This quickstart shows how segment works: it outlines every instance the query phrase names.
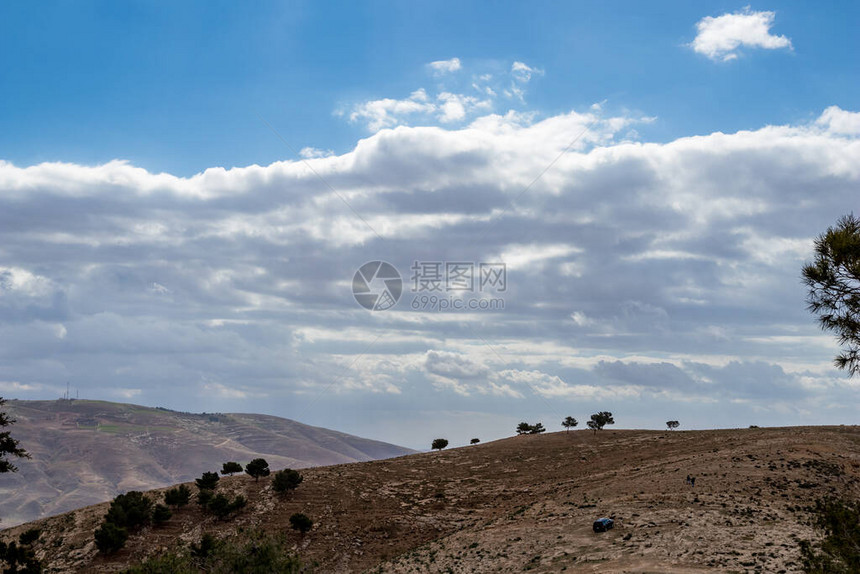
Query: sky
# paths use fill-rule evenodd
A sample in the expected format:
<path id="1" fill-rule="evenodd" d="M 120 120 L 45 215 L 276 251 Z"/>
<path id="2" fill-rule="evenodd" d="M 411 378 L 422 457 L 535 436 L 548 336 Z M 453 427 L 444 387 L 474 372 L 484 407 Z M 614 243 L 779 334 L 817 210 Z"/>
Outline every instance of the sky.
<path id="1" fill-rule="evenodd" d="M 0 3 L 0 397 L 51 400 L 71 386 L 73 395 L 199 412 L 263 412 L 420 449 L 443 436 L 454 446 L 512 435 L 518 421 L 541 422 L 553 432 L 568 414 L 584 423 L 592 412 L 610 410 L 619 428 L 660 428 L 677 419 L 682 429 L 859 422 L 860 384 L 831 366 L 839 345 L 808 313 L 799 269 L 812 258 L 813 239 L 844 214 L 860 210 L 859 4 L 848 2 L 691 3 L 687 2 L 383 3 L 69 2 Z"/>

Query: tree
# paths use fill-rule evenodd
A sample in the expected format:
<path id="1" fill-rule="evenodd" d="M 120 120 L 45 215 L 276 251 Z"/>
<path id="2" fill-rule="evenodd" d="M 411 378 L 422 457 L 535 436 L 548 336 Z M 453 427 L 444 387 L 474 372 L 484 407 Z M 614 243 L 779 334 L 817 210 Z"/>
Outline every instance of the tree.
<path id="1" fill-rule="evenodd" d="M 201 477 L 195 480 L 197 487 L 201 490 L 213 490 L 215 489 L 220 478 L 217 472 L 204 472 Z"/>
<path id="2" fill-rule="evenodd" d="M 258 458 L 249 462 L 245 467 L 245 472 L 249 475 L 255 478 L 255 482 L 261 477 L 269 476 L 270 472 L 269 466 L 266 460 L 262 458 Z"/>
<path id="3" fill-rule="evenodd" d="M 17 471 L 17 467 L 12 464 L 8 459 L 9 455 L 19 458 L 30 458 L 30 456 L 24 449 L 19 447 L 19 442 L 12 438 L 9 431 L 0 432 L 0 473 L 11 472 Z M 5 412 L 0 411 L 0 429 L 8 426 L 14 424 L 15 420 L 8 417 Z M 0 396 L 0 408 L 7 402 Z"/>
<path id="4" fill-rule="evenodd" d="M 293 490 L 298 487 L 303 480 L 303 476 L 298 471 L 291 469 L 285 469 L 275 473 L 273 478 L 272 485 L 274 490 L 279 493 L 285 493 Z"/>
<path id="5" fill-rule="evenodd" d="M 671 420 L 666 422 L 667 427 L 669 430 L 673 430 L 679 427 L 680 423 L 676 420 Z"/>
<path id="6" fill-rule="evenodd" d="M 526 434 L 530 433 L 532 427 L 528 423 L 523 421 L 519 423 L 516 429 L 517 434 L 520 435 Z"/>
<path id="7" fill-rule="evenodd" d="M 605 425 L 610 425 L 615 423 L 612 413 L 607 411 L 601 411 L 601 412 L 591 415 L 591 420 L 588 424 L 588 427 L 593 430 L 602 430 Z"/>
<path id="8" fill-rule="evenodd" d="M 149 523 L 152 516 L 152 509 L 153 503 L 146 495 L 138 491 L 131 491 L 127 493 L 119 495 L 112 501 L 104 520 L 128 529 L 135 529 Z"/>
<path id="9" fill-rule="evenodd" d="M 587 421 L 587 424 L 588 428 L 596 433 L 597 430 L 600 430 L 600 428 L 595 420 L 591 420 Z"/>
<path id="10" fill-rule="evenodd" d="M 546 430 L 542 424 L 542 423 L 539 422 L 534 425 L 530 427 L 529 434 L 538 434 L 542 433 Z"/>
<path id="11" fill-rule="evenodd" d="M 440 450 L 440 451 L 448 446 L 449 442 L 447 439 L 441 438 L 437 438 L 432 441 L 431 448 L 434 450 Z"/>
<path id="12" fill-rule="evenodd" d="M 572 428 L 576 427 L 578 425 L 578 421 L 574 418 L 570 416 L 568 416 L 561 422 L 562 426 L 566 428 L 567 432 L 568 431 Z"/>
<path id="13" fill-rule="evenodd" d="M 470 440 L 470 444 L 472 445 L 480 443 L 480 439 L 478 438 L 473 438 Z"/>
<path id="14" fill-rule="evenodd" d="M 185 485 L 181 485 L 177 487 L 169 489 L 165 492 L 164 499 L 165 504 L 173 506 L 180 507 L 188 504 L 191 496 L 191 491 L 189 487 Z"/>
<path id="15" fill-rule="evenodd" d="M 206 508 L 214 496 L 214 492 L 211 490 L 200 490 L 197 495 L 197 504 L 203 507 Z"/>
<path id="16" fill-rule="evenodd" d="M 292 528 L 299 531 L 303 535 L 311 529 L 313 525 L 313 521 L 309 517 L 304 514 L 300 513 L 296 513 L 291 515 L 289 519 Z"/>
<path id="17" fill-rule="evenodd" d="M 221 474 L 224 475 L 232 475 L 236 473 L 240 473 L 244 470 L 241 464 L 237 462 L 225 462 L 222 467 Z"/>
<path id="18" fill-rule="evenodd" d="M 0 562 L 5 562 L 7 566 L 2 573 L 39 574 L 42 572 L 42 566 L 40 561 L 36 557 L 32 544 L 36 542 L 41 534 L 41 529 L 32 528 L 20 534 L 17 543 L 13 541 L 7 544 L 7 543 L 0 541 Z"/>
<path id="19" fill-rule="evenodd" d="M 105 521 L 101 525 L 95 532 L 95 543 L 98 550 L 102 553 L 107 554 L 115 552 L 119 550 L 124 546 L 128 536 L 128 532 L 126 528 L 117 525 L 111 522 Z"/>
<path id="20" fill-rule="evenodd" d="M 860 218 L 855 217 L 852 213 L 839 219 L 834 227 L 829 228 L 815 240 L 815 260 L 802 268 L 803 283 L 809 288 L 807 299 L 809 311 L 816 315 L 822 329 L 836 334 L 839 344 L 844 350 L 834 358 L 835 367 L 848 371 L 850 377 L 860 372 Z"/>

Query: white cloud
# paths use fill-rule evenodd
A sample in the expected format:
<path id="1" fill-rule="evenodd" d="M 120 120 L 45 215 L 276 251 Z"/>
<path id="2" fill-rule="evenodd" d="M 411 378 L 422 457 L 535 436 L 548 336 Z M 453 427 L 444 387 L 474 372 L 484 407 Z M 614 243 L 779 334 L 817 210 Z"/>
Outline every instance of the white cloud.
<path id="1" fill-rule="evenodd" d="M 635 401 L 686 401 L 724 405 L 735 399 L 764 410 L 779 402 L 817 414 L 860 405 L 829 364 L 835 353 L 804 308 L 798 265 L 812 254 L 812 239 L 855 203 L 860 177 L 860 140 L 854 127 L 856 112 L 830 107 L 810 123 L 686 137 L 666 142 L 625 142 L 619 138 L 643 118 L 630 116 L 602 117 L 594 109 L 541 118 L 525 112 L 487 113 L 463 103 L 466 116 L 453 126 L 398 127 L 371 134 L 346 153 L 308 160 L 337 193 L 325 188 L 302 160 L 233 169 L 214 168 L 188 178 L 150 172 L 121 161 L 95 166 L 50 163 L 24 167 L 0 162 L 0 381 L 18 381 L 6 388 L 34 397 L 71 379 L 83 396 L 120 385 L 139 401 L 191 410 L 227 410 L 241 398 L 243 410 L 271 409 L 273 404 L 308 405 L 323 392 L 325 408 L 308 406 L 318 425 L 332 420 L 329 408 L 409 412 L 451 406 L 518 417 L 535 392 L 566 409 L 600 409 L 609 401 L 645 416 L 651 411 Z M 409 270 L 413 260 L 495 262 L 502 253 L 509 266 L 505 312 L 460 314 L 412 311 Z M 400 268 L 407 290 L 396 309 L 371 314 L 357 306 L 350 291 L 352 275 L 360 264 L 382 258 Z M 418 91 L 408 101 L 432 107 L 437 124 L 442 103 L 437 94 Z M 350 207 L 386 239 L 381 242 Z M 582 129 L 586 131 L 570 150 L 561 153 Z"/>
<path id="2" fill-rule="evenodd" d="M 455 72 L 461 69 L 461 62 L 459 58 L 455 57 L 448 60 L 435 61 L 428 64 L 428 67 L 436 74 L 443 74 Z"/>
<path id="3" fill-rule="evenodd" d="M 690 45 L 696 52 L 702 54 L 713 60 L 729 61 L 737 58 L 739 48 L 784 49 L 792 49 L 791 41 L 787 37 L 770 34 L 770 30 L 774 23 L 775 13 L 770 11 L 753 11 L 748 7 L 741 11 L 714 17 L 705 17 L 696 24 L 698 34 Z"/>

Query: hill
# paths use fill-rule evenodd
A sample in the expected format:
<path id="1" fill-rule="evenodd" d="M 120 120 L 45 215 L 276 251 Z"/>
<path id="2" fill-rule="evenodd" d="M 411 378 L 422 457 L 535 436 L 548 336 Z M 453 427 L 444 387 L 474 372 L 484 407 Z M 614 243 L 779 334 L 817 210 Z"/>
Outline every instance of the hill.
<path id="1" fill-rule="evenodd" d="M 789 428 L 670 432 L 605 430 L 594 434 L 587 431 L 516 437 L 482 445 L 371 462 L 306 469 L 302 485 L 287 498 L 274 494 L 268 479 L 257 482 L 246 476 L 223 479 L 218 490 L 247 495 L 250 505 L 231 521 L 217 521 L 194 504 L 178 511 L 164 527 L 148 528 L 130 538 L 127 547 L 112 557 L 98 556 L 91 537 L 108 505 L 99 505 L 34 523 L 45 531 L 36 548 L 54 571 L 115 572 L 146 557 L 185 547 L 206 532 L 238 540 L 257 527 L 284 534 L 305 563 L 316 563 L 316 572 L 561 572 L 798 572 L 798 540 L 812 537 L 808 509 L 815 499 L 830 495 L 860 498 L 860 427 L 801 427 Z M 303 537 L 289 530 L 288 516 L 301 511 L 315 520 L 314 529 Z M 591 532 L 591 522 L 600 516 L 613 516 L 617 527 L 603 535 Z M 30 525 L 3 531 L 1 538 L 11 539 Z M 688 473 L 697 478 L 694 488 L 684 482 Z"/>
<path id="2" fill-rule="evenodd" d="M 3 475 L 0 483 L 0 525 L 9 526 L 111 499 L 118 493 L 130 490 L 148 490 L 191 480 L 205 470 L 218 470 L 226 460 L 245 462 L 262 455 L 276 468 L 287 467 L 299 468 L 387 458 L 415 452 L 408 449 L 272 416 L 252 414 L 193 414 L 127 404 L 84 400 L 24 401 L 9 400 L 5 408 L 17 421 L 12 429 L 13 435 L 32 456 L 32 460 L 19 463 L 19 473 Z"/>

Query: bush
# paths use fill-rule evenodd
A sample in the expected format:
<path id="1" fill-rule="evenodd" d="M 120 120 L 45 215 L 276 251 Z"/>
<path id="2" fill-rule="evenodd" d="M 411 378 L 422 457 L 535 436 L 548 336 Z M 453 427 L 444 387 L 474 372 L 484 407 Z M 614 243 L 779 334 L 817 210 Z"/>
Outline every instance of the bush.
<path id="1" fill-rule="evenodd" d="M 237 462 L 225 462 L 222 467 L 221 474 L 224 475 L 232 475 L 243 471 L 242 465 Z"/>
<path id="2" fill-rule="evenodd" d="M 432 441 L 431 448 L 434 450 L 441 450 L 447 447 L 449 443 L 447 439 L 441 438 L 437 438 Z"/>
<path id="3" fill-rule="evenodd" d="M 31 545 L 36 542 L 41 534 L 41 530 L 34 528 L 26 531 L 19 535 L 19 539 L 18 543 L 13 541 L 8 544 L 0 541 L 0 562 L 5 562 L 8 567 L 2 571 L 5 573 L 36 574 L 40 574 L 42 570 L 41 562 L 36 557 L 35 552 Z"/>
<path id="4" fill-rule="evenodd" d="M 291 515 L 289 520 L 292 528 L 298 531 L 302 534 L 304 534 L 309 531 L 310 531 L 313 525 L 313 521 L 309 517 L 302 513 L 296 513 Z"/>
<path id="5" fill-rule="evenodd" d="M 261 477 L 269 476 L 270 472 L 269 465 L 265 459 L 259 458 L 251 461 L 246 465 L 245 470 L 246 473 L 255 478 L 255 482 Z"/>
<path id="6" fill-rule="evenodd" d="M 200 572 L 215 574 L 298 574 L 303 571 L 300 561 L 289 551 L 290 545 L 283 536 L 275 537 L 256 531 L 250 533 L 249 539 L 244 542 L 219 541 L 209 534 L 204 534 L 199 544 L 192 543 L 190 555 L 163 554 L 147 560 L 143 563 L 126 570 L 124 574 L 196 574 Z"/>
<path id="7" fill-rule="evenodd" d="M 42 532 L 40 528 L 31 528 L 24 532 L 19 535 L 19 543 L 22 545 L 31 545 L 37 541 L 40 537 Z"/>
<path id="8" fill-rule="evenodd" d="M 201 490 L 214 490 L 217 486 L 217 484 L 220 478 L 217 472 L 204 472 L 201 477 L 195 480 L 197 487 Z"/>
<path id="9" fill-rule="evenodd" d="M 141 492 L 137 491 L 131 491 L 127 493 L 119 495 L 113 500 L 104 520 L 112 523 L 117 526 L 129 529 L 134 529 L 142 526 L 150 522 L 152 513 L 153 502 Z"/>
<path id="10" fill-rule="evenodd" d="M 167 521 L 171 518 L 172 514 L 171 510 L 167 506 L 160 504 L 156 504 L 153 511 L 152 517 L 153 521 L 156 525 L 160 525 Z"/>
<path id="11" fill-rule="evenodd" d="M 165 503 L 168 505 L 180 507 L 189 503 L 191 495 L 191 489 L 185 485 L 181 485 L 177 487 L 169 489 L 165 492 L 164 499 Z"/>
<path id="12" fill-rule="evenodd" d="M 128 532 L 126 528 L 105 520 L 95 532 L 95 543 L 98 550 L 102 553 L 107 554 L 115 552 L 123 548 L 128 537 Z"/>
<path id="13" fill-rule="evenodd" d="M 213 513 L 219 520 L 223 520 L 233 513 L 246 506 L 247 502 L 244 496 L 239 495 L 231 501 L 228 497 L 222 494 L 217 494 L 210 499 L 206 505 L 207 510 Z"/>
<path id="14" fill-rule="evenodd" d="M 472 445 L 480 443 L 480 439 L 478 438 L 473 438 L 470 440 L 470 444 L 472 444 Z"/>
<path id="15" fill-rule="evenodd" d="M 215 493 L 211 490 L 199 490 L 197 497 L 197 503 L 202 506 L 206 507 L 212 499 Z"/>
<path id="16" fill-rule="evenodd" d="M 824 531 L 824 537 L 820 542 L 801 541 L 800 546 L 804 572 L 811 574 L 848 574 L 860 572 L 860 501 L 846 501 L 834 499 L 826 499 L 816 501 L 814 525 Z"/>
<path id="17" fill-rule="evenodd" d="M 298 471 L 291 469 L 285 469 L 275 473 L 273 478 L 272 485 L 274 490 L 279 493 L 285 493 L 293 490 L 298 487 L 303 480 L 303 476 Z"/>

